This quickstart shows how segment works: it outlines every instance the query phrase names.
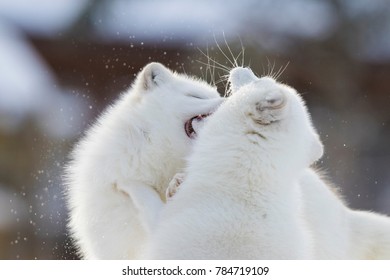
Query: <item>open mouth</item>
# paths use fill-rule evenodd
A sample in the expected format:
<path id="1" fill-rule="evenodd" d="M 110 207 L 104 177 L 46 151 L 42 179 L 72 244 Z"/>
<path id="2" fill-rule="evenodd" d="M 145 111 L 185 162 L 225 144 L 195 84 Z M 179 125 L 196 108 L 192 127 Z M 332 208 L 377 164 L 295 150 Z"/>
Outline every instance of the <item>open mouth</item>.
<path id="1" fill-rule="evenodd" d="M 192 139 L 196 138 L 197 134 L 197 132 L 195 128 L 193 128 L 197 126 L 195 125 L 205 121 L 203 120 L 212 114 L 203 114 L 194 117 L 185 122 L 184 127 L 186 133 L 188 137 Z"/>

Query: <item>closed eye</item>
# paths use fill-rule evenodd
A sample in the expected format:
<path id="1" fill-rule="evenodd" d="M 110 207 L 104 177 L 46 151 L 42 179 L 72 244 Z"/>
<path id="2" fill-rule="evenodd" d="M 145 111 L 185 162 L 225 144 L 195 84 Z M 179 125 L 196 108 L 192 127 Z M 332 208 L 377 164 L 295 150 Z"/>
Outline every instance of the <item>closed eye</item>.
<path id="1" fill-rule="evenodd" d="M 194 94 L 187 94 L 187 96 L 198 99 L 208 99 L 206 98 L 205 97 Z"/>

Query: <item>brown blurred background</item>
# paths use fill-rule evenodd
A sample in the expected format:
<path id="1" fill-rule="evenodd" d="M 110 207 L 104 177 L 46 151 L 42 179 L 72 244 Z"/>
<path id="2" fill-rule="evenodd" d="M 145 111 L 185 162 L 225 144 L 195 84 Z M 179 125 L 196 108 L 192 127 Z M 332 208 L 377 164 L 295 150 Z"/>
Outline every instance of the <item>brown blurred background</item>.
<path id="1" fill-rule="evenodd" d="M 160 1 L 110 0 L 95 1 L 89 0 L 14 0 L 0 2 L 0 259 L 72 259 L 76 257 L 65 227 L 67 216 L 61 185 L 62 172 L 72 146 L 99 113 L 123 91 L 128 88 L 137 72 L 148 62 L 158 61 L 175 70 L 204 78 L 207 60 L 199 50 L 206 52 L 219 63 L 230 67 L 230 63 L 218 47 L 231 58 L 227 44 L 236 57 L 245 46 L 245 66 L 249 65 L 259 75 L 266 74 L 273 67 L 275 72 L 289 63 L 280 79 L 303 93 L 327 152 L 319 165 L 339 187 L 351 207 L 390 214 L 390 16 L 390 1 L 383 0 L 361 1 L 336 0 L 322 1 L 298 0 L 187 1 L 173 0 Z M 223 95 L 225 84 L 219 83 L 219 90 Z M 216 69 L 215 77 L 226 74 Z"/>

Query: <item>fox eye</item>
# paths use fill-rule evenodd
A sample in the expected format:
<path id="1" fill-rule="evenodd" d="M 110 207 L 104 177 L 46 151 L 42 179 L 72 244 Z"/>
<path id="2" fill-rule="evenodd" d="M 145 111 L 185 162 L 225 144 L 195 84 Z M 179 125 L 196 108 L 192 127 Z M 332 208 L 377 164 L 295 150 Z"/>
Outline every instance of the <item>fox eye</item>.
<path id="1" fill-rule="evenodd" d="M 190 93 L 191 94 L 187 94 L 187 96 L 198 99 L 205 99 L 205 98 L 196 94 Z"/>

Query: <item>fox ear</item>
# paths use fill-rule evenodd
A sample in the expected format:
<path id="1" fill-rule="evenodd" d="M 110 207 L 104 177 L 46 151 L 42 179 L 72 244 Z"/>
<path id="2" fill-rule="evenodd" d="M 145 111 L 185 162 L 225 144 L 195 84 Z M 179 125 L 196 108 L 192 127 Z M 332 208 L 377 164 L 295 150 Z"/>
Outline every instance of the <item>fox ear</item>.
<path id="1" fill-rule="evenodd" d="M 141 73 L 139 74 L 138 79 L 138 83 L 145 91 L 150 90 L 162 84 L 168 80 L 172 74 L 172 72 L 167 68 L 161 64 L 160 63 L 152 62 L 145 66 Z"/>
<path id="2" fill-rule="evenodd" d="M 252 71 L 251 69 L 247 68 L 239 67 L 235 67 L 237 68 L 232 69 L 229 76 L 230 89 L 232 93 L 236 92 L 240 88 L 245 85 L 253 81 L 258 79 Z"/>

